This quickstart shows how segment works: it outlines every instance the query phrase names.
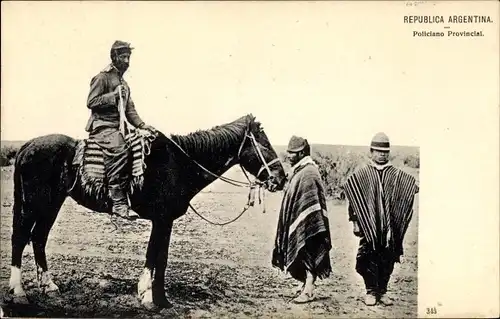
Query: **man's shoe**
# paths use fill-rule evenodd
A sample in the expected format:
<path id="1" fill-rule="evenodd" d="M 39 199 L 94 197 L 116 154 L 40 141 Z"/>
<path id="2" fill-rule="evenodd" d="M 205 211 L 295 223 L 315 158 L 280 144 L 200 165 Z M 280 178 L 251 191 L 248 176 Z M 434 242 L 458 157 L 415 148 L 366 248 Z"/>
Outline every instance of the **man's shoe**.
<path id="1" fill-rule="evenodd" d="M 371 294 L 367 294 L 365 297 L 364 302 L 367 306 L 374 306 L 377 302 L 376 296 L 375 296 Z"/>
<path id="2" fill-rule="evenodd" d="M 112 213 L 121 217 L 128 220 L 134 220 L 141 217 L 139 215 L 128 207 L 126 194 L 119 185 L 109 185 L 109 196 L 113 203 L 112 208 Z"/>
<path id="3" fill-rule="evenodd" d="M 299 296 L 294 299 L 293 298 L 293 303 L 300 304 L 308 303 L 314 300 L 314 296 L 312 292 L 307 292 L 303 291 Z"/>
<path id="4" fill-rule="evenodd" d="M 385 295 L 381 295 L 379 301 L 383 304 L 387 306 L 389 306 L 393 304 L 392 300 L 388 297 Z"/>

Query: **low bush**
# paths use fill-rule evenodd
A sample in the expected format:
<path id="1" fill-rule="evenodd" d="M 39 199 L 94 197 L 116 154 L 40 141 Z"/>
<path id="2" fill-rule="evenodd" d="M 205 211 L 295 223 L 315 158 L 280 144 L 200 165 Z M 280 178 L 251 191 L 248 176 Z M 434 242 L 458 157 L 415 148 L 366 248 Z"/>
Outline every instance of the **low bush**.
<path id="1" fill-rule="evenodd" d="M 327 196 L 337 199 L 343 199 L 341 186 L 355 169 L 363 163 L 367 161 L 367 158 L 361 154 L 357 153 L 331 154 L 326 154 L 319 152 L 315 152 L 312 156 L 313 160 L 318 164 L 320 174 L 326 189 Z"/>
<path id="2" fill-rule="evenodd" d="M 413 168 L 420 168 L 420 165 L 419 156 L 415 154 L 409 154 L 411 155 L 406 155 L 403 160 L 403 164 L 406 166 Z"/>
<path id="3" fill-rule="evenodd" d="M 369 161 L 368 153 L 346 150 L 345 152 L 333 153 L 317 151 L 312 153 L 311 156 L 318 165 L 320 174 L 328 197 L 335 199 L 343 200 L 344 196 L 342 191 L 341 186 L 346 180 L 348 176 L 353 173 L 356 168 Z M 393 164 L 397 167 L 409 167 L 415 169 L 419 169 L 419 158 L 418 154 L 405 154 L 396 152 L 391 154 L 390 159 Z M 285 170 L 288 172 L 291 166 L 285 161 L 286 153 L 282 152 L 279 155 L 284 164 Z"/>
<path id="4" fill-rule="evenodd" d="M 7 166 L 12 165 L 15 159 L 16 155 L 18 151 L 18 148 L 10 145 L 5 146 L 1 145 L 3 146 L 0 149 L 0 166 Z"/>

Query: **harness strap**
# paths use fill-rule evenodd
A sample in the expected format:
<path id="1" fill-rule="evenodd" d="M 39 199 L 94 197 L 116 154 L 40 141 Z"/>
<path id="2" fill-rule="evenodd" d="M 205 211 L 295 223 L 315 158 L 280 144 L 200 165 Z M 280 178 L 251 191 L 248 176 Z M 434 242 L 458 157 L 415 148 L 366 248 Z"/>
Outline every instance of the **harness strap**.
<path id="1" fill-rule="evenodd" d="M 123 136 L 125 136 L 125 114 L 123 96 L 122 98 L 121 90 L 119 93 L 120 104 L 119 107 L 120 120 L 120 124 L 119 129 Z"/>
<path id="2" fill-rule="evenodd" d="M 268 177 L 272 175 L 267 162 L 266 162 L 264 157 L 263 156 L 259 147 L 257 147 L 257 142 L 255 139 L 254 135 L 251 133 L 250 134 L 250 138 L 254 147 L 260 159 L 263 164 L 263 168 L 265 168 L 268 173 Z M 259 170 L 259 175 L 256 176 L 258 176 L 260 175 L 260 171 Z M 276 159 L 278 159 L 277 157 Z M 262 168 L 261 169 L 262 171 Z"/>
<path id="3" fill-rule="evenodd" d="M 212 176 L 216 178 L 219 178 L 224 181 L 235 186 L 240 187 L 249 186 L 252 184 L 235 180 L 222 176 L 220 176 L 210 171 L 200 164 L 184 151 L 181 146 L 177 144 L 177 143 L 167 136 L 165 137 L 170 140 L 177 148 L 200 168 Z"/>
<path id="4" fill-rule="evenodd" d="M 264 170 L 265 169 L 267 168 L 269 171 L 269 168 L 263 164 L 259 171 L 258 170 L 257 177 L 260 176 L 260 175 Z M 271 161 L 268 163 L 267 164 L 269 167 L 273 165 L 275 163 L 279 161 L 279 158 L 275 158 L 275 159 Z"/>

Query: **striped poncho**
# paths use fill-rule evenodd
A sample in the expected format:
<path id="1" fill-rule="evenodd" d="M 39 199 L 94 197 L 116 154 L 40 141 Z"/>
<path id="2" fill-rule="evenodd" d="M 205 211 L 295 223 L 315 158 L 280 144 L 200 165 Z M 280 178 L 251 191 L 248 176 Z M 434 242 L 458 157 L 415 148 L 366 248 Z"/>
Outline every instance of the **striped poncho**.
<path id="1" fill-rule="evenodd" d="M 80 140 L 77 146 L 73 164 L 79 166 L 78 172 L 81 178 L 81 185 L 86 194 L 101 199 L 107 197 L 107 179 L 105 170 L 104 157 L 106 149 L 101 146 L 92 138 Z M 128 179 L 129 191 L 131 194 L 142 188 L 144 176 L 143 176 L 146 169 L 145 159 L 149 152 L 151 145 L 157 134 L 141 133 L 136 130 L 126 136 L 127 150 L 129 153 L 129 161 L 125 168 Z"/>
<path id="2" fill-rule="evenodd" d="M 317 167 L 310 157 L 306 157 L 297 164 L 283 198 L 278 223 L 272 261 L 273 266 L 289 272 L 295 278 L 299 280 L 305 280 L 304 266 L 320 278 L 327 277 L 330 273 L 331 269 L 328 251 L 332 248 L 328 221 L 325 193 Z"/>
<path id="3" fill-rule="evenodd" d="M 359 169 L 349 177 L 343 187 L 350 206 L 356 217 L 363 233 L 370 246 L 375 250 L 379 247 L 387 247 L 393 250 L 397 258 L 403 254 L 403 239 L 412 217 L 413 211 L 414 195 L 419 191 L 414 177 L 389 164 L 381 168 L 373 163 Z"/>

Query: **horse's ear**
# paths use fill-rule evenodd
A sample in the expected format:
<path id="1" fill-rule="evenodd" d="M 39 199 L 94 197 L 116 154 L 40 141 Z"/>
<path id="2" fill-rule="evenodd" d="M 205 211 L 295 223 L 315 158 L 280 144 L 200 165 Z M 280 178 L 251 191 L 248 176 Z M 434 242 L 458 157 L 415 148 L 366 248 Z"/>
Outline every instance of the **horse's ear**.
<path id="1" fill-rule="evenodd" d="M 254 121 L 252 124 L 253 128 L 258 131 L 262 131 L 261 123 L 258 121 Z"/>
<path id="2" fill-rule="evenodd" d="M 256 118 L 251 112 L 250 114 L 249 112 L 248 117 L 251 123 L 256 122 Z"/>

